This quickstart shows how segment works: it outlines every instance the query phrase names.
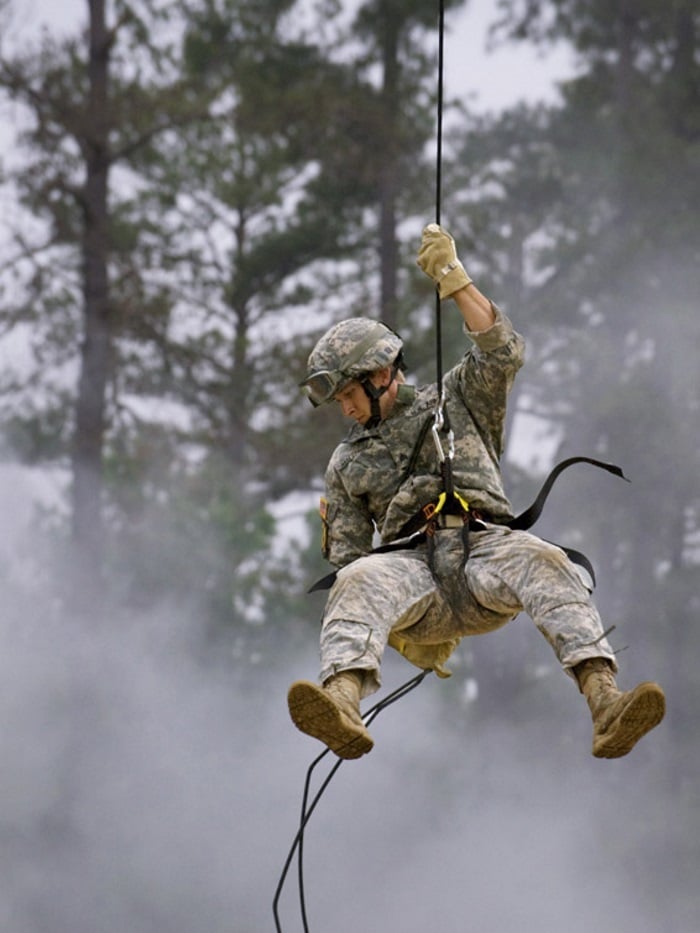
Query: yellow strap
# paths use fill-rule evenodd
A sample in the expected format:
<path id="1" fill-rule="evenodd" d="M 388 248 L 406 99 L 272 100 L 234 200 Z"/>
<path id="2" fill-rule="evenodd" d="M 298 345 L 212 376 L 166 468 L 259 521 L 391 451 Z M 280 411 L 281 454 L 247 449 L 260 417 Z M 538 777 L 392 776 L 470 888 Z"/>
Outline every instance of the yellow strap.
<path id="1" fill-rule="evenodd" d="M 439 496 L 437 501 L 434 507 L 425 507 L 424 512 L 425 515 L 428 520 L 432 519 L 440 513 L 444 507 L 447 501 L 447 494 L 443 491 Z M 452 494 L 466 514 L 469 512 L 469 503 L 460 494 L 456 492 Z"/>

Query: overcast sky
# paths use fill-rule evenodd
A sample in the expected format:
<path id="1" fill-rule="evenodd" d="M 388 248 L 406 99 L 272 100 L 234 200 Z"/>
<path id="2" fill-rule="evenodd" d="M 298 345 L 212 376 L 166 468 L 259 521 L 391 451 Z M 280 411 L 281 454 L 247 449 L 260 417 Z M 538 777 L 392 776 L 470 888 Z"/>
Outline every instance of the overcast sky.
<path id="1" fill-rule="evenodd" d="M 494 0 L 471 0 L 462 10 L 446 13 L 445 72 L 447 94 L 451 96 L 469 96 L 472 103 L 486 109 L 498 110 L 520 100 L 552 100 L 556 93 L 556 81 L 570 74 L 573 68 L 572 57 L 564 47 L 540 57 L 526 45 L 506 47 L 490 54 L 486 52 L 487 28 L 497 15 Z M 75 24 L 85 18 L 88 0 L 23 0 L 17 6 L 16 23 L 26 35 L 36 35 L 40 24 L 48 24 L 51 28 L 73 30 Z"/>

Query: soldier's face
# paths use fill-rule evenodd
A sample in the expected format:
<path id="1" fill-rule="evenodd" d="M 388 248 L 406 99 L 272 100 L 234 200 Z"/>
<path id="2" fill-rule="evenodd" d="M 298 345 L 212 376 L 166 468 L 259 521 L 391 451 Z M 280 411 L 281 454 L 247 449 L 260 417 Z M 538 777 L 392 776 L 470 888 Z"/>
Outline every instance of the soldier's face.
<path id="1" fill-rule="evenodd" d="M 371 414 L 371 402 L 359 381 L 354 380 L 349 383 L 339 392 L 333 397 L 339 405 L 344 416 L 352 419 L 363 425 L 367 422 Z"/>
<path id="2" fill-rule="evenodd" d="M 371 403 L 363 387 L 359 381 L 353 380 L 334 396 L 335 401 L 340 405 L 343 415 L 352 419 L 363 425 L 371 418 Z M 372 383 L 378 388 L 384 386 L 389 388 L 380 398 L 380 411 L 383 418 L 392 405 L 395 395 L 395 384 L 390 366 L 370 376 Z"/>

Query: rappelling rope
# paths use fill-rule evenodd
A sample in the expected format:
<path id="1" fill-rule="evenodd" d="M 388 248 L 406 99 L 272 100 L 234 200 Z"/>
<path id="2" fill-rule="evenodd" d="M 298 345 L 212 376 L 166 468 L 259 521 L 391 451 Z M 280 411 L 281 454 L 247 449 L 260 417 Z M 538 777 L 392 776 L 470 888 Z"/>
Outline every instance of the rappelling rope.
<path id="1" fill-rule="evenodd" d="M 436 334 L 436 385 L 438 398 L 433 418 L 432 434 L 442 473 L 444 491 L 448 497 L 453 498 L 452 461 L 454 454 L 454 437 L 445 403 L 443 379 L 443 344 L 441 302 L 438 290 L 436 290 L 435 304 Z M 444 41 L 445 25 L 444 0 L 439 0 L 438 37 L 437 96 L 436 167 L 435 212 L 436 224 L 441 224 L 442 182 L 443 115 L 444 105 Z M 443 430 L 447 433 L 448 449 L 445 454 L 439 435 Z"/>
<path id="2" fill-rule="evenodd" d="M 282 933 L 279 915 L 279 901 L 295 852 L 298 860 L 298 880 L 300 907 L 304 933 L 309 933 L 305 896 L 305 889 L 303 869 L 303 856 L 304 836 L 309 820 L 330 782 L 342 764 L 344 759 L 339 758 L 333 766 L 309 804 L 311 779 L 316 768 L 331 751 L 327 747 L 311 764 L 305 778 L 299 829 L 295 837 L 284 865 L 273 901 L 273 913 L 277 933 Z M 381 712 L 417 687 L 431 671 L 424 670 L 395 690 L 368 710 L 362 719 L 368 727 Z"/>
<path id="3" fill-rule="evenodd" d="M 435 215 L 437 224 L 441 224 L 442 180 L 442 148 L 443 126 L 444 66 L 444 0 L 439 0 L 438 45 L 437 117 L 436 144 L 436 179 L 435 202 Z M 439 294 L 436 290 L 436 380 L 439 392 L 441 391 L 443 378 L 442 343 L 441 306 Z"/>
<path id="4" fill-rule="evenodd" d="M 299 827 L 283 867 L 273 901 L 273 913 L 277 933 L 282 933 L 279 916 L 279 902 L 292 861 L 296 853 L 298 862 L 298 882 L 300 909 L 304 933 L 309 933 L 306 905 L 303 860 L 305 831 L 311 816 L 329 784 L 344 761 L 338 758 L 309 804 L 311 779 L 316 768 L 331 750 L 327 748 L 311 763 L 305 778 Z M 437 225 L 441 222 L 443 109 L 444 39 L 445 23 L 444 0 L 439 0 L 438 35 L 437 131 L 435 214 Z M 451 434 L 448 417 L 443 404 L 443 377 L 441 305 L 439 295 L 436 291 L 436 379 L 439 396 L 433 428 L 433 433 L 440 451 L 437 432 L 444 427 Z M 370 709 L 362 718 L 368 727 L 380 712 L 403 697 L 420 684 L 430 671 L 424 670 L 398 688 Z M 451 482 L 449 458 L 443 458 L 443 469 L 446 485 Z"/>

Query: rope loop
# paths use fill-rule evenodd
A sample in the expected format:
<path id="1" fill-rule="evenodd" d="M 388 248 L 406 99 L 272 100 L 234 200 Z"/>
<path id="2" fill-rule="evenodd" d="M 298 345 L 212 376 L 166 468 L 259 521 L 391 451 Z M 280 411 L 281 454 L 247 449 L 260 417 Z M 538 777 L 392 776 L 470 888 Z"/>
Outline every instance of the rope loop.
<path id="1" fill-rule="evenodd" d="M 344 761 L 338 758 L 313 799 L 309 804 L 311 777 L 318 764 L 331 752 L 326 748 L 310 765 L 305 778 L 300 824 L 283 868 L 273 901 L 273 913 L 277 933 L 282 931 L 279 918 L 279 901 L 290 866 L 296 852 L 298 859 L 298 876 L 300 907 L 304 933 L 309 933 L 305 899 L 303 869 L 303 855 L 304 833 L 309 820 L 329 783 Z M 442 331 L 439 295 L 436 290 L 436 355 L 438 399 L 433 426 L 433 436 L 441 462 L 446 490 L 451 493 L 451 460 L 454 450 L 453 436 L 444 402 L 442 348 Z M 439 0 L 438 45 L 437 132 L 435 211 L 436 223 L 441 224 L 442 152 L 443 123 L 444 49 L 445 15 L 444 0 Z M 368 726 L 380 712 L 418 686 L 430 671 L 424 670 L 370 709 L 363 718 Z M 447 432 L 449 445 L 446 457 L 438 433 L 444 428 Z"/>
<path id="2" fill-rule="evenodd" d="M 303 866 L 303 856 L 304 834 L 310 818 L 330 782 L 342 764 L 344 759 L 339 758 L 334 764 L 310 804 L 309 802 L 311 778 L 316 768 L 331 751 L 327 747 L 311 764 L 305 778 L 302 802 L 300 825 L 285 862 L 273 901 L 273 914 L 277 933 L 282 933 L 279 915 L 279 902 L 288 872 L 295 854 L 298 859 L 298 883 L 301 915 L 304 933 L 309 933 L 306 905 Z M 382 711 L 406 695 L 418 686 L 431 671 L 424 670 L 399 687 L 365 713 L 362 718 L 368 727 Z"/>

